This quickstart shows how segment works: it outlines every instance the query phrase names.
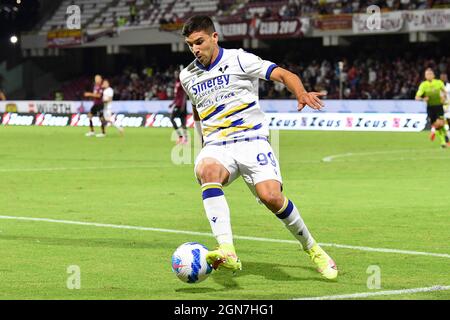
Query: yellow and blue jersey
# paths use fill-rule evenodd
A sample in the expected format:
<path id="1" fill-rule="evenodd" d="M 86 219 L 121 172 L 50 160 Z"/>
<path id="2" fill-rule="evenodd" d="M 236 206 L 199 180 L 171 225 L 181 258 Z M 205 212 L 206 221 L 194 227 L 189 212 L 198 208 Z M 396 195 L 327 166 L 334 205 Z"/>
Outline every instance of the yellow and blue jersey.
<path id="1" fill-rule="evenodd" d="M 271 72 L 278 65 L 240 49 L 227 49 L 219 48 L 219 54 L 215 61 L 209 66 L 205 67 L 195 60 L 180 73 L 181 82 L 192 103 L 196 108 L 201 121 L 203 138 L 204 142 L 233 140 L 239 138 L 248 138 L 256 136 L 269 136 L 269 129 L 264 114 L 260 109 L 258 93 L 259 85 L 259 79 L 269 80 Z"/>

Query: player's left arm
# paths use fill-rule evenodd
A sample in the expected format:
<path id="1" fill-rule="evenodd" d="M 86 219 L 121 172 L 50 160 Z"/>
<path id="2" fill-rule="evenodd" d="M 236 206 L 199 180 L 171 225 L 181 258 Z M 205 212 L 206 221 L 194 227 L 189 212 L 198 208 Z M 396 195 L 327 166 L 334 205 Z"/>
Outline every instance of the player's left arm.
<path id="1" fill-rule="evenodd" d="M 449 98 L 445 89 L 446 88 L 442 89 L 441 90 L 441 101 L 444 105 L 447 102 Z"/>
<path id="2" fill-rule="evenodd" d="M 447 94 L 446 87 L 445 89 L 445 84 L 442 80 L 441 82 L 440 92 L 441 100 L 441 101 L 444 105 L 447 102 L 450 97 Z"/>
<path id="3" fill-rule="evenodd" d="M 270 77 L 271 80 L 283 83 L 287 88 L 290 92 L 294 94 L 298 102 L 298 111 L 300 111 L 307 105 L 312 108 L 316 110 L 321 110 L 324 104 L 319 97 L 325 95 L 325 93 L 315 92 L 307 92 L 304 87 L 300 78 L 295 74 L 281 67 L 278 67 L 272 70 Z"/>

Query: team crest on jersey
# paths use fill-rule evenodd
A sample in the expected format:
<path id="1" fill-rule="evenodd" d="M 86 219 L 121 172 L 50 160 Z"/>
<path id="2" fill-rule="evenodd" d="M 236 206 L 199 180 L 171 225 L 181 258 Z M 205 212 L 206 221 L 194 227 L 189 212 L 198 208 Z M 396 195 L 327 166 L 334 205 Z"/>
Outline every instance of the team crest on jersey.
<path id="1" fill-rule="evenodd" d="M 225 72 L 228 67 L 228 65 L 227 65 L 223 67 L 221 67 L 220 66 L 219 71 L 223 73 Z"/>

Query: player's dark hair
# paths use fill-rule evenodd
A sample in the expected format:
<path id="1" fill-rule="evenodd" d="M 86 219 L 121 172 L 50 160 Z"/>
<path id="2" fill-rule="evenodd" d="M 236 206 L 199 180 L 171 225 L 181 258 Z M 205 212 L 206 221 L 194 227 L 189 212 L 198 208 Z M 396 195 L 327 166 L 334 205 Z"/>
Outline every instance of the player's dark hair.
<path id="1" fill-rule="evenodd" d="M 190 35 L 194 32 L 199 31 L 204 31 L 208 33 L 209 34 L 216 32 L 212 19 L 208 16 L 202 15 L 197 15 L 190 17 L 184 24 L 182 30 L 182 34 L 184 37 L 188 37 Z"/>

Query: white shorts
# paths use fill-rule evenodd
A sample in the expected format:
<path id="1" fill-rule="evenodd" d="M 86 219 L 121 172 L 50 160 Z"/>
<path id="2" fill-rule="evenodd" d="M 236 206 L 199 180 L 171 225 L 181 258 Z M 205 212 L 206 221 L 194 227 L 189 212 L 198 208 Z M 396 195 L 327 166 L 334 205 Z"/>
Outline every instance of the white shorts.
<path id="1" fill-rule="evenodd" d="M 200 161 L 206 158 L 211 158 L 215 159 L 219 162 L 226 168 L 230 175 L 228 180 L 224 185 L 228 185 L 241 175 L 253 194 L 256 195 L 254 186 L 258 183 L 267 180 L 275 180 L 282 183 L 282 179 L 279 164 L 271 146 L 266 138 L 254 137 L 248 141 L 228 142 L 224 145 L 217 145 L 211 144 L 207 145 L 201 150 L 196 159 L 194 168 L 194 172 L 198 182 L 200 181 L 196 173 L 197 166 Z"/>
<path id="2" fill-rule="evenodd" d="M 444 118 L 446 119 L 450 119 L 450 105 L 445 105 L 443 106 L 444 110 Z"/>
<path id="3" fill-rule="evenodd" d="M 103 111 L 103 115 L 106 121 L 111 121 L 112 113 L 111 108 L 109 107 L 105 107 Z"/>

